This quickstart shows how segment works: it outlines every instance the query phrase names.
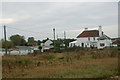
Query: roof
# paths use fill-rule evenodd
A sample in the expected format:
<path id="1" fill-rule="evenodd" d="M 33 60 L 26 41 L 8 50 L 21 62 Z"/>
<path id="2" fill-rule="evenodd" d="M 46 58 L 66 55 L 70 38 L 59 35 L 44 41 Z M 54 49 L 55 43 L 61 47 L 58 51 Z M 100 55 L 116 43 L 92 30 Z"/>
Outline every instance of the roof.
<path id="1" fill-rule="evenodd" d="M 33 48 L 26 46 L 16 46 L 16 48 L 24 50 L 28 50 L 33 49 Z"/>
<path id="2" fill-rule="evenodd" d="M 36 46 L 38 44 L 35 42 L 33 43 L 28 43 L 28 45 Z"/>
<path id="3" fill-rule="evenodd" d="M 120 40 L 120 38 L 113 38 L 110 40 Z"/>
<path id="4" fill-rule="evenodd" d="M 79 36 L 78 34 L 77 38 L 84 37 L 99 37 L 99 31 L 97 30 L 87 30 L 83 31 Z"/>
<path id="5" fill-rule="evenodd" d="M 71 41 L 73 42 L 69 42 L 72 43 L 77 43 L 77 41 Z"/>
<path id="6" fill-rule="evenodd" d="M 120 41 L 118 40 L 117 40 L 112 43 L 113 44 L 120 44 Z"/>
<path id="7" fill-rule="evenodd" d="M 48 41 L 54 42 L 50 39 L 45 39 L 47 40 L 44 40 L 40 43 L 44 43 Z"/>
<path id="8" fill-rule="evenodd" d="M 111 39 L 111 38 L 104 34 L 105 35 L 103 35 L 97 39 L 100 40 Z"/>

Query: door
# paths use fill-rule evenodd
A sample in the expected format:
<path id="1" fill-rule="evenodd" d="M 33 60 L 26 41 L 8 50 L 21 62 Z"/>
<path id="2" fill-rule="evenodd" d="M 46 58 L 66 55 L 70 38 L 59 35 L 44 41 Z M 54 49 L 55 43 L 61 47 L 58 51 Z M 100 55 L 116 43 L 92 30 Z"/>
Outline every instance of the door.
<path id="1" fill-rule="evenodd" d="M 82 47 L 84 47 L 84 43 L 81 43 Z"/>

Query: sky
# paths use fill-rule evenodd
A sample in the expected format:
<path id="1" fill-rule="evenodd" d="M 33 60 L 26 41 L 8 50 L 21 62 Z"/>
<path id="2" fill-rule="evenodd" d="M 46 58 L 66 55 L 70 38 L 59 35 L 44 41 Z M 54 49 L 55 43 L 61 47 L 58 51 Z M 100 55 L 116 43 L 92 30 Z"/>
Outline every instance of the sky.
<path id="1" fill-rule="evenodd" d="M 33 37 L 37 40 L 42 40 L 48 38 L 53 39 L 53 30 L 51 29 L 55 28 L 56 30 L 56 37 L 58 34 L 58 38 L 63 38 L 64 35 L 63 34 L 65 30 L 67 38 L 75 38 L 85 29 L 83 28 L 93 29 L 97 30 L 99 26 L 102 26 L 102 29 L 105 34 L 112 38 L 117 37 L 118 37 L 118 3 L 116 2 L 3 2 L 2 5 L 2 17 L 0 20 L 2 21 L 2 25 L 6 25 L 7 31 L 7 38 L 8 40 L 11 35 L 18 34 L 26 37 L 24 38 L 26 39 L 29 37 Z M 3 34 L 0 34 L 0 38 L 4 37 L 3 36 Z M 0 27 L 2 31 L 1 32 L 3 33 L 3 27 Z"/>

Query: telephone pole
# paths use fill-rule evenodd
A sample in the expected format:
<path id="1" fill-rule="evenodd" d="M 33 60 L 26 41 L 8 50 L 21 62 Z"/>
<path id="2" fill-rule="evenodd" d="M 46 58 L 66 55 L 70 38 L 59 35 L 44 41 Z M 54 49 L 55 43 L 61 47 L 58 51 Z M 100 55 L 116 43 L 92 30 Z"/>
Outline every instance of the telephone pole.
<path id="1" fill-rule="evenodd" d="M 58 33 L 56 37 L 57 37 L 57 41 L 58 39 Z"/>
<path id="2" fill-rule="evenodd" d="M 53 44 L 54 42 L 54 48 L 55 46 L 55 28 L 53 28 L 53 33 L 54 39 Z"/>
<path id="3" fill-rule="evenodd" d="M 66 32 L 64 30 L 64 39 L 66 39 Z"/>
<path id="4" fill-rule="evenodd" d="M 64 30 L 64 42 L 66 48 L 66 32 Z"/>
<path id="5" fill-rule="evenodd" d="M 6 26 L 4 24 L 4 33 L 5 45 L 5 54 L 7 54 L 7 50 L 6 39 Z"/>
<path id="6" fill-rule="evenodd" d="M 53 33 L 54 39 L 55 41 L 55 28 L 53 28 Z"/>

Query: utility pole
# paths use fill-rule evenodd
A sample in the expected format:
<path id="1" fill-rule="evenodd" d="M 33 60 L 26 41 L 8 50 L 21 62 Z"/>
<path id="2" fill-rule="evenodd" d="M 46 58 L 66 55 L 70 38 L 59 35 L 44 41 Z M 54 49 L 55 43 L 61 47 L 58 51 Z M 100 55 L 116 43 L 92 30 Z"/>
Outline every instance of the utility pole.
<path id="1" fill-rule="evenodd" d="M 64 42 L 66 48 L 66 32 L 64 30 Z"/>
<path id="2" fill-rule="evenodd" d="M 6 39 L 6 26 L 4 24 L 4 33 L 5 45 L 5 54 L 7 54 L 7 50 Z"/>
<path id="3" fill-rule="evenodd" d="M 53 29 L 54 41 L 55 39 L 55 28 L 53 28 Z"/>
<path id="4" fill-rule="evenodd" d="M 58 39 L 58 33 L 56 37 L 57 37 L 57 41 Z"/>
<path id="5" fill-rule="evenodd" d="M 53 32 L 54 40 L 54 49 L 55 47 L 55 28 L 53 28 Z"/>
<path id="6" fill-rule="evenodd" d="M 66 39 L 66 32 L 64 30 L 64 39 Z"/>

